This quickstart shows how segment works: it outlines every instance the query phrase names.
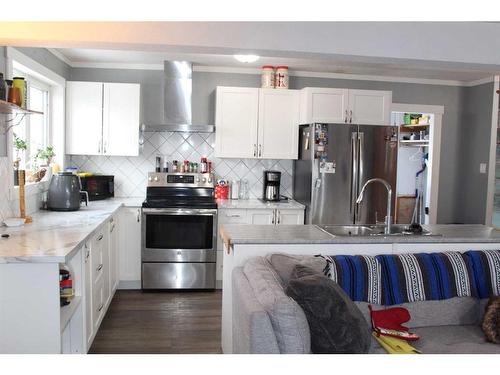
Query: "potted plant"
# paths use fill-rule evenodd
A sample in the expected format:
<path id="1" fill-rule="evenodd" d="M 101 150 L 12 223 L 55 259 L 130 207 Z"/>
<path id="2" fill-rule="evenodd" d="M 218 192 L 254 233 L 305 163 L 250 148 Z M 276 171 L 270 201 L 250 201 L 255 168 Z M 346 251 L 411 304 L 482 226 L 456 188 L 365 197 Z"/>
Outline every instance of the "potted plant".
<path id="1" fill-rule="evenodd" d="M 51 167 L 52 160 L 55 155 L 53 146 L 48 146 L 44 149 L 38 149 L 35 157 L 35 161 L 34 165 L 36 169 L 35 173 L 34 171 L 35 178 L 37 182 L 41 180 L 46 176 L 49 178 L 51 174 Z M 39 160 L 43 163 L 39 166 L 37 162 L 35 162 Z"/>
<path id="2" fill-rule="evenodd" d="M 14 185 L 17 186 L 19 185 L 18 175 L 18 171 L 20 166 L 21 157 L 21 153 L 26 151 L 27 149 L 27 142 L 19 137 L 14 133 L 13 135 L 14 139 L 13 144 L 16 151 L 16 154 L 14 162 L 13 161 L 14 167 Z"/>

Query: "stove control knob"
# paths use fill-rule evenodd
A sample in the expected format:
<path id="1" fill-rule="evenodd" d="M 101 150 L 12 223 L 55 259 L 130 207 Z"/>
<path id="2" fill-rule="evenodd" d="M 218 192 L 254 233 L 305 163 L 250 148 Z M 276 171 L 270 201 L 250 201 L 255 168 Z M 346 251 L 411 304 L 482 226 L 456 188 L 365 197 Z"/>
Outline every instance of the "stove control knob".
<path id="1" fill-rule="evenodd" d="M 155 176 L 154 179 L 155 182 L 158 182 L 158 176 Z"/>
<path id="2" fill-rule="evenodd" d="M 202 180 L 203 184 L 204 183 L 206 182 L 206 178 L 203 177 Z"/>
<path id="3" fill-rule="evenodd" d="M 150 175 L 148 178 L 148 181 L 152 181 L 152 177 Z"/>
<path id="4" fill-rule="evenodd" d="M 211 183 L 212 182 L 212 178 L 210 176 L 208 179 L 208 183 Z"/>
<path id="5" fill-rule="evenodd" d="M 200 178 L 198 176 L 196 179 L 196 182 L 200 182 Z"/>

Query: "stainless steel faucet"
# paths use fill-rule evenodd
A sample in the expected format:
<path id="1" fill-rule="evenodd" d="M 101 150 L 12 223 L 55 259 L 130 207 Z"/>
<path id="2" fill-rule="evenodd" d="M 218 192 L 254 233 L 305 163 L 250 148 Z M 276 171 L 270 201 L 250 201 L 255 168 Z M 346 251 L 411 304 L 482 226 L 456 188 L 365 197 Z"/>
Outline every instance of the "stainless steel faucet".
<path id="1" fill-rule="evenodd" d="M 357 205 L 362 202 L 365 189 L 370 183 L 379 182 L 384 185 L 387 190 L 387 211 L 386 215 L 385 222 L 384 234 L 391 234 L 392 218 L 391 220 L 392 200 L 392 189 L 389 183 L 383 179 L 379 178 L 374 178 L 365 182 L 356 200 Z"/>

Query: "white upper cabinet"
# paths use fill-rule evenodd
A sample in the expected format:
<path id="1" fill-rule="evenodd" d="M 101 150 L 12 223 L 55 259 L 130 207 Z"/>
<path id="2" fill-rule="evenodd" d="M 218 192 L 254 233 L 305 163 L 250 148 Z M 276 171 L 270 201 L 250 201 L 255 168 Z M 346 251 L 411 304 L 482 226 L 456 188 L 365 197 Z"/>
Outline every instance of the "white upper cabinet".
<path id="1" fill-rule="evenodd" d="M 140 95 L 140 85 L 136 84 L 112 83 L 104 83 L 103 114 L 103 154 L 115 156 L 137 156 L 139 153 L 139 129 L 140 115 L 139 111 Z"/>
<path id="2" fill-rule="evenodd" d="M 364 90 L 325 88 L 306 88 L 301 91 L 301 115 L 300 124 L 319 123 L 346 123 L 372 125 L 390 125 L 390 110 L 392 102 L 392 92 L 388 91 Z"/>
<path id="3" fill-rule="evenodd" d="M 319 123 L 339 123 L 346 122 L 348 117 L 348 89 L 316 88 L 306 88 L 301 91 L 301 99 L 303 111 L 302 110 L 300 124 Z"/>
<path id="4" fill-rule="evenodd" d="M 258 105 L 259 97 L 259 89 L 255 88 L 229 87 L 217 87 L 216 120 L 216 138 L 215 153 L 217 157 L 251 158 L 256 156 L 257 148 Z"/>
<path id="5" fill-rule="evenodd" d="M 296 90 L 280 90 L 236 87 L 217 87 L 216 119 L 216 136 L 215 157 L 244 158 L 293 159 L 297 157 L 297 146 L 300 105 L 300 93 Z"/>
<path id="6" fill-rule="evenodd" d="M 89 82 L 67 82 L 66 95 L 66 153 L 71 154 L 100 155 L 137 156 L 139 152 L 138 138 L 139 140 L 140 84 Z"/>
<path id="7" fill-rule="evenodd" d="M 97 155 L 101 154 L 102 128 L 102 117 L 103 87 L 102 83 L 96 82 L 67 82 L 66 87 L 66 152 L 69 154 L 76 154 Z"/>
<path id="8" fill-rule="evenodd" d="M 390 112 L 392 101 L 392 92 L 388 91 L 362 90 L 349 90 L 349 108 L 352 113 L 352 123 L 356 124 L 381 125 L 390 125 Z"/>
<path id="9" fill-rule="evenodd" d="M 298 155 L 298 127 L 300 111 L 300 93 L 295 90 L 287 90 L 261 89 L 259 97 L 258 146 L 259 157 L 270 159 L 296 159 Z"/>

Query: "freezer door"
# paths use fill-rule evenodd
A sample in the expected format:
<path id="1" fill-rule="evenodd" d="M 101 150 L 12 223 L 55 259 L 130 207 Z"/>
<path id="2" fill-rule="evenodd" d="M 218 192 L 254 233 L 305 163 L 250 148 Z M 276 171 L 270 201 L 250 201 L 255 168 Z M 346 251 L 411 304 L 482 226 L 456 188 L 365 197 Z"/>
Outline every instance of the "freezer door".
<path id="1" fill-rule="evenodd" d="M 305 224 L 311 224 L 311 201 L 312 175 L 314 135 L 314 125 L 303 125 L 299 127 L 299 141 L 298 160 L 294 160 L 293 165 L 293 199 L 305 205 Z"/>
<path id="2" fill-rule="evenodd" d="M 395 207 L 398 145 L 396 140 L 390 140 L 394 130 L 397 131 L 394 127 L 386 126 L 382 126 L 360 125 L 358 136 L 358 152 L 359 156 L 358 169 L 358 194 L 365 182 L 372 178 L 381 178 L 387 181 L 391 186 L 393 191 L 392 216 L 393 218 Z M 360 224 L 374 224 L 377 222 L 383 222 L 386 216 L 387 194 L 386 188 L 382 184 L 377 183 L 369 185 L 365 191 L 363 200 L 359 205 L 355 204 L 355 223 Z"/>
<path id="3" fill-rule="evenodd" d="M 355 164 L 353 160 L 356 156 L 356 152 L 355 143 L 357 131 L 357 126 L 344 124 L 327 124 L 328 142 L 326 146 L 327 157 L 326 161 L 334 164 L 335 168 L 333 173 L 320 173 L 320 159 L 313 159 L 312 164 L 312 180 L 311 219 L 310 223 L 315 224 L 342 224 L 353 223 L 354 215 L 352 201 L 356 197 L 352 197 L 354 191 L 352 183 L 356 183 L 354 166 Z"/>

